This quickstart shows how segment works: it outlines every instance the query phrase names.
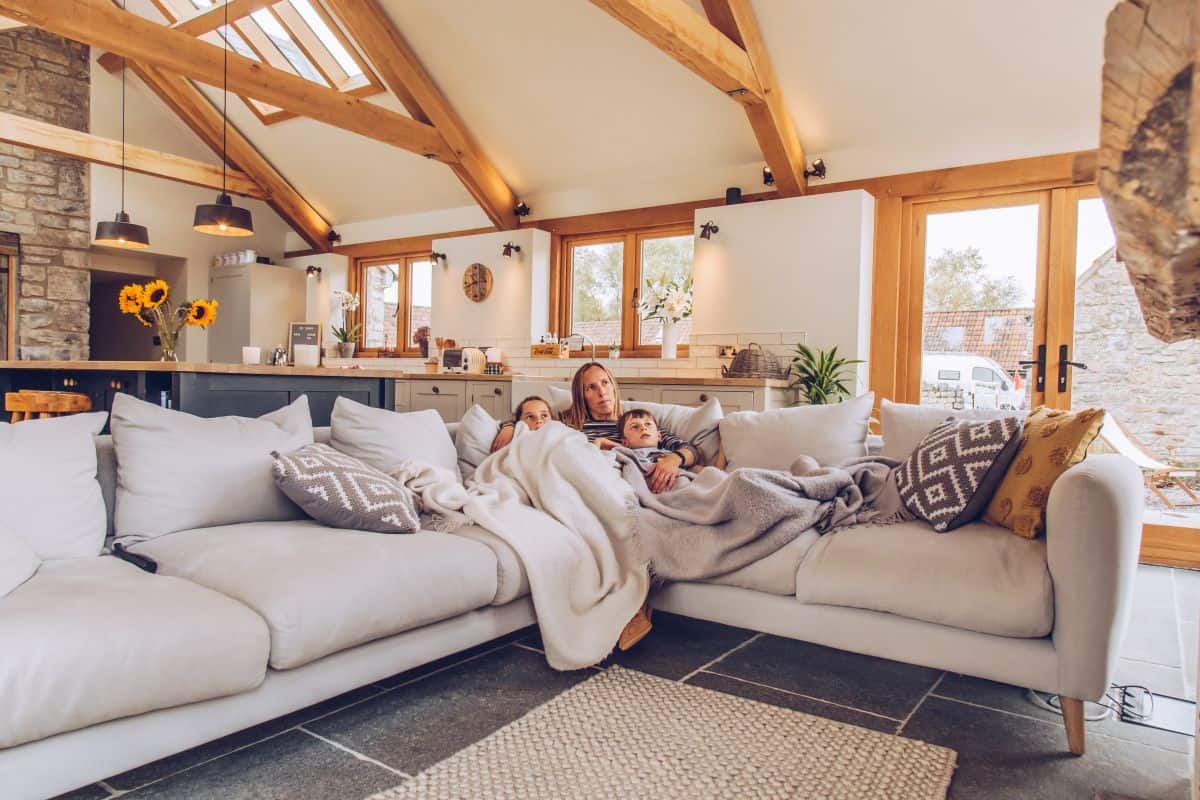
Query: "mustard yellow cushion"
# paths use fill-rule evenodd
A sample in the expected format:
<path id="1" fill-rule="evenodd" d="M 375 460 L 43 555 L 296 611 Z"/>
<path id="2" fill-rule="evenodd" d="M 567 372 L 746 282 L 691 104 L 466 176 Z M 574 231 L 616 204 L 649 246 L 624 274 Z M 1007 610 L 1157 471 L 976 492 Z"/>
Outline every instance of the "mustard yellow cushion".
<path id="1" fill-rule="evenodd" d="M 1083 460 L 1088 447 L 1098 434 L 1103 423 L 1103 409 L 1091 408 L 1074 412 L 1040 407 L 1031 414 L 1024 427 L 1020 446 L 1000 485 L 989 504 L 984 517 L 987 521 L 1009 528 L 1020 536 L 1032 539 L 1045 532 L 1045 511 L 1052 484 L 1064 471 Z"/>

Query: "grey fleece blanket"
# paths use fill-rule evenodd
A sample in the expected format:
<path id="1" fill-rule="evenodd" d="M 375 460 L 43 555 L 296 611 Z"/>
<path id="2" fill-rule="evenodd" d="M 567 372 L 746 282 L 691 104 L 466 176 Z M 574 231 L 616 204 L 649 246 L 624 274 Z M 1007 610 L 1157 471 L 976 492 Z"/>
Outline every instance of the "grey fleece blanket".
<path id="1" fill-rule="evenodd" d="M 669 492 L 652 494 L 635 459 L 618 447 L 615 454 L 623 476 L 633 487 L 640 504 L 636 514 L 635 537 L 641 552 L 657 578 L 674 580 L 697 580 L 728 573 L 770 555 L 812 527 L 823 533 L 838 527 L 864 523 L 882 524 L 907 518 L 892 476 L 896 461 L 877 457 L 856 458 L 837 467 L 820 467 L 810 458 L 800 457 L 790 471 L 743 468 L 728 473 L 710 466 Z"/>

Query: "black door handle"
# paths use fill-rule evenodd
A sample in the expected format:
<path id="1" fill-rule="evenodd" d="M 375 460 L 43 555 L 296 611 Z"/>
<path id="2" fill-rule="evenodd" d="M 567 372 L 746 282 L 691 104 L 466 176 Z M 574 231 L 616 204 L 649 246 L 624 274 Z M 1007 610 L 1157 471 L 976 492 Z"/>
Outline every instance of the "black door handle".
<path id="1" fill-rule="evenodd" d="M 1060 346 L 1059 352 L 1058 373 L 1058 392 L 1067 392 L 1067 379 L 1068 375 L 1067 368 L 1070 366 L 1080 369 L 1087 370 L 1087 365 L 1080 362 L 1076 362 L 1069 360 L 1069 346 L 1064 344 Z"/>
<path id="2" fill-rule="evenodd" d="M 1020 366 L 1031 366 L 1036 368 L 1036 373 L 1034 377 L 1035 383 L 1035 391 L 1044 393 L 1045 387 L 1046 347 L 1045 343 L 1038 346 L 1036 360 L 1026 361 L 1017 361 Z"/>

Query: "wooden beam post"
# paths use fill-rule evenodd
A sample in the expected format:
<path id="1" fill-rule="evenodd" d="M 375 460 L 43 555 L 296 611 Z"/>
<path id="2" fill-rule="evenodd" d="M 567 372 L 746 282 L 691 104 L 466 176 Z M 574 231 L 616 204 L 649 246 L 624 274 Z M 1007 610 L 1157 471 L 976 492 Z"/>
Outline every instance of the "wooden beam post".
<path id="1" fill-rule="evenodd" d="M 414 119 L 432 124 L 449 146 L 458 161 L 450 166 L 494 224 L 501 229 L 518 228 L 519 218 L 514 214 L 517 198 L 422 64 L 396 27 L 376 0 L 331 0 L 329 6 L 367 58 L 376 66 L 384 83 L 401 101 Z"/>
<path id="2" fill-rule="evenodd" d="M 328 253 L 332 247 L 329 237 L 332 227 L 288 182 L 234 126 L 229 125 L 226 132 L 226 152 L 228 161 L 239 166 L 263 191 L 266 202 L 299 234 L 316 250 Z M 152 90 L 215 152 L 222 153 L 222 128 L 224 121 L 220 113 L 204 95 L 186 78 L 131 61 L 128 66 Z"/>
<path id="3" fill-rule="evenodd" d="M 112 167 L 122 167 L 122 143 L 118 140 L 109 139 L 0 111 L 0 141 Z M 213 189 L 222 188 L 222 171 L 220 167 L 186 158 L 134 145 L 125 144 L 124 166 L 126 170 Z M 267 198 L 266 193 L 244 173 L 231 168 L 226 174 L 224 184 L 230 193 L 261 199 Z"/>
<path id="4" fill-rule="evenodd" d="M 112 6 L 107 0 L 0 0 L 0 13 L 30 25 L 122 55 L 131 60 L 219 87 L 225 79 L 224 58 L 228 58 L 228 90 L 428 157 L 447 162 L 458 161 L 434 127 L 360 99 L 238 55 L 177 30 L 173 30 Z"/>

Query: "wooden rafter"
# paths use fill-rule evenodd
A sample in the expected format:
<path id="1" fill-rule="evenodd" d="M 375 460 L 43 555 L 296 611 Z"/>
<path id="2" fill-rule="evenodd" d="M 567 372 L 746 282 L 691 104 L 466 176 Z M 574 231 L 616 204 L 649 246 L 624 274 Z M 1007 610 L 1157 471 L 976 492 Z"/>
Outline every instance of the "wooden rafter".
<path id="1" fill-rule="evenodd" d="M 376 105 L 267 66 L 110 5 L 106 0 L 0 0 L 0 12 L 32 26 L 120 54 L 137 62 L 220 87 L 224 81 L 223 58 L 228 57 L 228 90 L 428 157 L 448 162 L 457 160 L 434 127 Z"/>
<path id="2" fill-rule="evenodd" d="M 432 124 L 450 147 L 456 160 L 450 166 L 494 224 L 501 229 L 517 228 L 520 219 L 513 213 L 517 202 L 515 195 L 426 70 L 394 24 L 375 0 L 331 0 L 330 7 L 365 55 L 378 69 L 385 84 L 400 100 L 414 119 Z"/>
<path id="3" fill-rule="evenodd" d="M 278 0 L 229 0 L 228 4 L 218 2 L 206 10 L 176 23 L 174 29 L 193 36 L 200 36 L 224 26 L 226 17 L 231 21 L 240 19 L 262 8 L 269 6 Z"/>
<path id="4" fill-rule="evenodd" d="M 764 156 L 774 175 L 778 194 L 786 197 L 806 192 L 804 152 L 781 94 L 749 0 L 702 0 L 708 19 L 698 13 L 684 0 L 590 0 L 593 4 L 604 10 L 743 106 Z"/>
<path id="5" fill-rule="evenodd" d="M 0 141 L 113 167 L 122 167 L 122 142 L 53 125 L 13 114 L 0 112 Z M 218 190 L 222 187 L 222 171 L 220 167 L 134 145 L 125 144 L 124 165 L 127 170 Z M 266 193 L 242 171 L 228 170 L 224 184 L 230 193 L 261 199 L 266 198 Z"/>
<path id="6" fill-rule="evenodd" d="M 228 125 L 225 134 L 225 150 L 229 162 L 238 166 L 260 186 L 266 201 L 283 219 L 315 249 L 328 253 L 332 245 L 328 238 L 332 227 L 233 125 Z M 222 153 L 222 116 L 204 94 L 184 77 L 166 72 L 154 67 L 132 62 L 128 66 L 153 91 L 214 151 Z"/>
<path id="7" fill-rule="evenodd" d="M 777 192 L 785 197 L 803 194 L 806 190 L 806 162 L 804 151 L 785 103 L 768 53 L 749 0 L 701 0 L 711 24 L 740 46 L 744 47 L 763 92 L 764 103 L 745 105 L 746 114 L 764 157 L 774 176 Z"/>

